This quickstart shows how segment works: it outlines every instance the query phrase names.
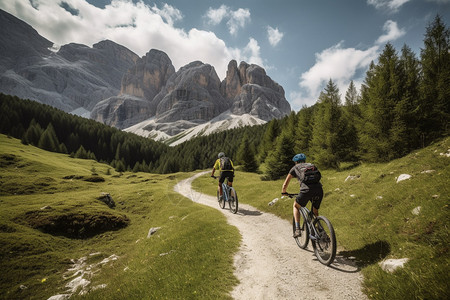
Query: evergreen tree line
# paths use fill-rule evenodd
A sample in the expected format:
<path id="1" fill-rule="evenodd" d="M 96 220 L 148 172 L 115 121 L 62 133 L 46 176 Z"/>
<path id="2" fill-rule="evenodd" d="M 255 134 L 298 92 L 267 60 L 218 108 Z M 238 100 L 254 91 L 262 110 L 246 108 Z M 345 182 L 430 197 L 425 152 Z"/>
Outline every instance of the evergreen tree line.
<path id="1" fill-rule="evenodd" d="M 136 167 L 140 171 L 158 172 L 160 157 L 169 147 L 161 143 L 132 134 L 121 131 L 92 120 L 69 114 L 50 106 L 33 101 L 20 99 L 14 96 L 0 94 L 0 132 L 22 140 L 22 144 L 30 144 L 49 151 L 71 154 L 71 157 L 91 159 L 108 163 L 119 171 L 132 170 Z"/>
<path id="2" fill-rule="evenodd" d="M 219 152 L 224 152 L 231 157 L 236 157 L 242 143 L 246 144 L 245 154 L 252 153 L 253 157 L 264 130 L 265 126 L 258 126 L 228 130 L 205 137 L 200 137 L 174 147 L 170 147 L 162 143 L 130 133 L 125 132 L 92 120 L 66 113 L 56 108 L 33 101 L 20 99 L 14 96 L 0 94 L 0 132 L 19 139 L 25 144 L 30 144 L 49 151 L 69 154 L 76 158 L 92 159 L 109 164 L 118 171 L 124 171 L 164 173 L 171 173 L 181 171 L 190 171 L 212 167 Z M 257 167 L 256 163 L 245 170 L 255 171 Z M 247 165 L 250 160 L 244 158 L 240 160 Z M 240 163 L 236 158 L 235 162 Z"/>
<path id="3" fill-rule="evenodd" d="M 386 44 L 376 63 L 372 61 L 359 93 L 352 81 L 345 95 L 345 102 L 341 104 L 341 95 L 335 83 L 330 79 L 315 105 L 311 107 L 303 107 L 297 114 L 293 113 L 281 121 L 273 120 L 268 125 L 258 152 L 259 161 L 265 160 L 265 171 L 267 178 L 274 179 L 286 174 L 291 164 L 290 159 L 294 153 L 303 152 L 313 161 L 323 168 L 339 168 L 341 162 L 384 162 L 403 156 L 413 150 L 428 145 L 432 142 L 449 134 L 450 78 L 450 37 L 449 30 L 438 15 L 426 30 L 423 46 L 419 60 L 408 46 L 404 45 L 399 54 L 390 43 Z"/>

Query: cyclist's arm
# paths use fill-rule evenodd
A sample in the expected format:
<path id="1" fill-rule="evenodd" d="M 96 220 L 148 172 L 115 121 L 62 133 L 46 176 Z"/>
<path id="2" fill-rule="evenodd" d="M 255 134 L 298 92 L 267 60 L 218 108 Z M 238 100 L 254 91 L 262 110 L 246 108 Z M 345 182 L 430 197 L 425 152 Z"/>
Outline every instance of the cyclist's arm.
<path id="1" fill-rule="evenodd" d="M 214 164 L 211 176 L 214 176 L 215 170 L 219 169 L 220 168 L 220 164 L 219 160 L 220 159 L 216 160 L 215 164 Z"/>
<path id="2" fill-rule="evenodd" d="M 290 174 L 287 175 L 282 187 L 282 194 L 285 193 L 286 193 L 287 189 L 288 186 L 291 179 L 292 179 L 292 175 Z"/>

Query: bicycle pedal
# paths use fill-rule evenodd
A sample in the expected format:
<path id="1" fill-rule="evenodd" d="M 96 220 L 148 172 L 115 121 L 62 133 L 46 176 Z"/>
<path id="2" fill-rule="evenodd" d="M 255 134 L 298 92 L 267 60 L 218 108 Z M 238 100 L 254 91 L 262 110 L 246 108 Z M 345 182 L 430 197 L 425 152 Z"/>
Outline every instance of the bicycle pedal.
<path id="1" fill-rule="evenodd" d="M 315 236 L 311 235 L 310 234 L 310 239 L 313 240 L 317 240 L 317 238 Z"/>

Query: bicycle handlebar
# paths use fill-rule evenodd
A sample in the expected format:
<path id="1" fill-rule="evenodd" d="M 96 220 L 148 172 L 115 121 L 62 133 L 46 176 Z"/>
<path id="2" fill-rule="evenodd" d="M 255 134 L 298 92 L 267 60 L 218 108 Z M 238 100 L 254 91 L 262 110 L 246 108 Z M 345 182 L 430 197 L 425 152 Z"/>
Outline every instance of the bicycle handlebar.
<path id="1" fill-rule="evenodd" d="M 284 193 L 282 193 L 282 195 L 287 196 L 290 198 L 294 198 L 294 197 L 298 196 L 298 194 Z"/>

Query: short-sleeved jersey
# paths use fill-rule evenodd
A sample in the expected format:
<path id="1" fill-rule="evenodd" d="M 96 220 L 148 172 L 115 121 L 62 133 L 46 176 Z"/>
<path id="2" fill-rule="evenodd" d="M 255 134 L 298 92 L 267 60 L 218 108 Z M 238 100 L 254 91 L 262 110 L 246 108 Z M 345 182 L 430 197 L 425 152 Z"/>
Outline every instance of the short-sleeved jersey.
<path id="1" fill-rule="evenodd" d="M 220 161 L 220 157 L 219 159 L 217 159 L 214 165 L 214 169 L 218 170 L 222 172 L 223 171 L 230 171 L 234 172 L 234 166 L 232 161 L 230 158 L 230 164 L 231 162 L 232 169 L 222 169 Z"/>
<path id="2" fill-rule="evenodd" d="M 307 163 L 299 163 L 290 169 L 289 174 L 298 179 L 300 186 L 300 191 L 301 193 L 305 193 L 309 192 L 310 189 L 321 188 L 322 188 L 322 186 L 320 182 L 315 183 L 307 184 L 303 181 L 301 169 L 303 167 L 306 165 L 311 165 Z"/>

